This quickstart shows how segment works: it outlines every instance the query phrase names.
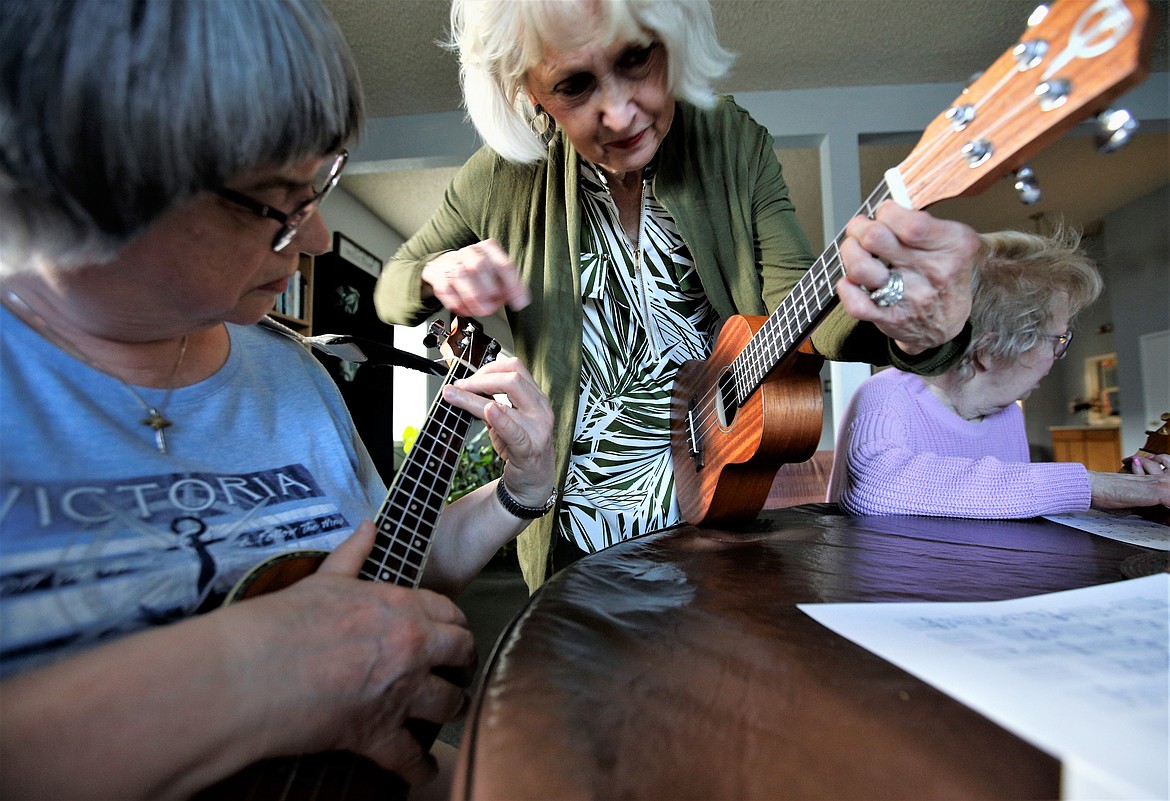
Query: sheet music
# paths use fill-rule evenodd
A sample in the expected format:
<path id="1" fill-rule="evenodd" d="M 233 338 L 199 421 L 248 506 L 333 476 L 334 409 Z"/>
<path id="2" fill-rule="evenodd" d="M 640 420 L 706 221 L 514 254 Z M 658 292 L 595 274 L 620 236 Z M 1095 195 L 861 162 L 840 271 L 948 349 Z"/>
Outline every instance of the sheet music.
<path id="1" fill-rule="evenodd" d="M 996 602 L 803 604 L 798 607 L 822 624 L 938 688 L 1063 762 L 1063 799 L 1164 799 L 1170 797 L 1168 688 L 1170 683 L 1170 574 L 1165 573 L 1100 586 Z"/>
<path id="2" fill-rule="evenodd" d="M 1055 514 L 1043 516 L 1049 520 L 1105 537 L 1140 546 L 1161 550 L 1170 550 L 1170 527 L 1133 515 L 1117 515 L 1095 510 L 1079 513 Z"/>

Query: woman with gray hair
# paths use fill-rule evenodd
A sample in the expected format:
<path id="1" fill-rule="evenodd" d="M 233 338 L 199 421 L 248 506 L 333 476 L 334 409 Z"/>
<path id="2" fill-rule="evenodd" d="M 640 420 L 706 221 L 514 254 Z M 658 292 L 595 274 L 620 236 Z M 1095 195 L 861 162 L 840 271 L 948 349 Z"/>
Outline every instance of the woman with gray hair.
<path id="1" fill-rule="evenodd" d="M 455 594 L 524 524 L 485 486 L 443 510 L 425 571 L 416 551 L 423 589 L 358 578 L 380 575 L 392 538 L 376 544 L 372 517 L 388 494 L 330 377 L 301 344 L 259 325 L 305 255 L 327 252 L 331 236 L 316 208 L 337 182 L 362 119 L 361 90 L 346 42 L 318 0 L 168 0 L 5 0 L 0 24 L 0 410 L 0 796 L 7 798 L 183 798 L 263 758 L 339 750 L 357 752 L 414 784 L 432 777 L 436 761 L 412 734 L 418 720 L 439 724 L 458 714 L 474 662 L 474 643 L 461 610 L 435 589 Z M 551 411 L 525 369 L 515 359 L 500 359 L 443 394 L 446 401 L 486 421 L 494 444 L 509 454 L 507 484 L 521 503 L 535 504 L 552 490 Z M 223 607 L 220 602 L 252 568 L 305 552 L 327 556 L 315 573 L 274 592 Z M 386 509 L 386 529 L 406 511 Z"/>
<path id="2" fill-rule="evenodd" d="M 1134 474 L 1093 472 L 1076 463 L 1031 463 L 1020 401 L 1029 396 L 1072 341 L 1072 319 L 1097 298 L 1103 286 L 1096 267 L 1071 230 L 1047 237 L 1012 231 L 981 235 L 984 247 L 973 274 L 972 343 L 952 371 L 936 376 L 918 376 L 895 370 L 880 372 L 863 383 L 852 400 L 839 431 L 828 497 L 853 514 L 907 514 L 977 518 L 1019 518 L 1089 510 L 1170 505 L 1170 456 L 1130 460 Z"/>
<path id="3" fill-rule="evenodd" d="M 815 260 L 799 226 L 769 133 L 732 100 L 711 91 L 734 60 L 717 42 L 708 0 L 453 0 L 452 47 L 459 53 L 464 100 L 485 145 L 455 177 L 437 214 L 388 262 L 375 293 L 380 315 L 390 323 L 417 324 L 441 305 L 459 314 L 486 315 L 505 307 L 517 350 L 550 400 L 556 415 L 556 473 L 562 493 L 536 511 L 551 511 L 519 539 L 519 555 L 529 586 L 537 587 L 552 569 L 617 541 L 680 521 L 669 443 L 671 385 L 682 363 L 706 358 L 721 322 L 736 314 L 763 315 L 776 308 Z M 851 221 L 841 252 L 848 276 L 836 286 L 841 302 L 811 337 L 816 351 L 829 358 L 896 365 L 925 374 L 945 369 L 963 351 L 969 303 L 969 267 L 978 242 L 970 228 L 884 203 L 874 218 Z"/>

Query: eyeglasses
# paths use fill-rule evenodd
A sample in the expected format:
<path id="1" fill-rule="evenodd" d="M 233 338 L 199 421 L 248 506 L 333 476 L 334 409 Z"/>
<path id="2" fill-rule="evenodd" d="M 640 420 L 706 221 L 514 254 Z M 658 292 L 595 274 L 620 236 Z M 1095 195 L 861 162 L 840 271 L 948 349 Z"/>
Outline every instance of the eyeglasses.
<path id="1" fill-rule="evenodd" d="M 1040 337 L 1055 340 L 1054 345 L 1054 359 L 1057 360 L 1061 359 L 1065 356 L 1069 346 L 1073 337 L 1073 331 L 1070 329 L 1063 333 L 1055 335 L 1043 334 L 1039 334 Z"/>
<path id="2" fill-rule="evenodd" d="M 338 153 L 328 171 L 320 189 L 314 189 L 313 196 L 302 203 L 289 214 L 281 211 L 230 188 L 221 187 L 214 190 L 219 196 L 248 210 L 260 217 L 274 220 L 281 225 L 273 238 L 271 247 L 274 252 L 280 252 L 289 244 L 296 235 L 300 227 L 338 183 L 348 158 L 348 152 L 343 149 Z"/>

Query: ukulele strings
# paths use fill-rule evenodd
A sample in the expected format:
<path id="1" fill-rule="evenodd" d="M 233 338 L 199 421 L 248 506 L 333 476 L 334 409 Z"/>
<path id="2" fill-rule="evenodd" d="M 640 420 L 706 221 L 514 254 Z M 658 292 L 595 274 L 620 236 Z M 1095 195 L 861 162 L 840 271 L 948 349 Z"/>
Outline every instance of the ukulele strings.
<path id="1" fill-rule="evenodd" d="M 404 520 L 391 521 L 390 516 L 396 501 L 402 501 L 402 507 L 398 510 L 408 516 L 418 517 L 409 510 L 416 507 L 433 513 L 437 506 L 433 501 L 441 494 L 439 486 L 444 478 L 439 472 L 427 469 L 426 463 L 448 464 L 444 454 L 438 454 L 439 450 L 447 451 L 447 455 L 459 444 L 461 450 L 461 435 L 465 433 L 464 419 L 469 414 L 443 401 L 441 387 L 433 403 L 422 432 L 416 441 L 409 462 L 400 469 L 377 517 L 379 531 L 388 534 L 395 525 L 405 527 Z M 419 548 L 409 543 L 403 555 L 397 555 L 380 543 L 376 543 L 374 550 L 383 552 L 378 560 L 371 554 L 365 562 L 376 566 L 376 571 L 363 567 L 361 574 L 369 578 L 401 584 L 403 579 L 409 579 L 411 586 L 417 586 L 429 548 Z M 461 358 L 454 358 L 442 386 L 448 385 L 475 372 L 474 365 Z M 402 485 L 409 477 L 414 482 L 405 496 L 401 495 Z M 411 464 L 418 464 L 420 476 L 408 475 Z M 396 569 L 386 566 L 392 557 L 400 563 Z M 449 436 L 443 438 L 435 436 L 436 432 L 446 432 Z M 408 558 L 413 554 L 417 554 L 417 565 Z M 415 459 L 419 456 L 430 456 L 434 459 Z M 425 484 L 423 478 L 429 478 L 431 483 Z M 464 371 L 456 374 L 460 367 Z"/>
<path id="2" fill-rule="evenodd" d="M 292 757 L 288 775 L 281 776 L 282 790 L 281 799 L 287 798 L 296 787 L 311 786 L 314 790 L 352 788 L 370 790 L 372 780 L 366 762 L 354 752 L 343 752 Z M 377 581 L 391 581 L 400 586 L 418 587 L 431 539 L 429 537 L 426 549 L 416 548 L 412 542 L 402 556 L 397 555 L 378 541 L 365 561 L 359 575 L 364 578 Z M 431 435 L 433 426 L 452 434 L 443 448 L 462 447 L 460 436 L 466 435 L 466 425 L 449 426 L 447 421 L 452 419 L 459 425 L 469 414 L 443 401 L 441 387 L 424 422 L 423 432 L 437 443 L 439 438 Z M 408 472 L 406 464 L 397 474 L 377 516 L 378 532 L 389 534 L 393 527 L 389 517 L 395 499 Z M 442 386 L 475 373 L 475 367 L 462 358 L 454 358 Z M 377 773 L 378 790 L 391 801 L 407 798 L 405 792 L 386 785 L 380 768 L 373 768 Z M 438 472 L 422 470 L 433 480 L 427 491 L 433 500 L 436 495 L 436 487 L 441 478 Z M 412 449 L 410 460 L 418 453 L 434 456 L 435 450 L 424 444 Z M 424 488 L 421 475 L 407 497 L 412 498 Z M 392 556 L 400 562 L 399 569 L 389 569 L 386 564 Z M 418 564 L 410 562 L 409 557 L 412 552 L 418 553 Z M 375 559 L 374 553 L 381 550 L 380 562 Z M 377 570 L 368 569 L 371 564 L 377 564 Z M 423 500 L 422 508 L 432 508 Z M 439 455 L 438 462 L 443 465 L 443 458 Z M 420 434 L 417 444 L 425 435 Z M 306 777 L 298 779 L 298 774 Z"/>
<path id="3" fill-rule="evenodd" d="M 811 322 L 832 303 L 835 296 L 834 284 L 845 275 L 840 256 L 840 244 L 846 240 L 843 228 L 829 247 L 819 256 L 785 299 L 752 337 L 729 366 L 736 388 L 736 403 L 742 403 L 758 386 L 786 351 L 794 345 L 799 334 L 804 333 L 804 325 Z M 695 406 L 697 430 L 707 431 L 718 415 L 718 386 L 710 386 L 698 398 Z M 949 126 L 941 136 L 934 137 L 917 150 L 917 160 L 903 162 L 904 172 L 912 173 L 934 157 L 934 153 L 944 146 L 956 131 Z M 859 213 L 872 217 L 882 202 L 890 198 L 889 186 L 882 180 L 862 205 Z M 811 296 L 814 302 L 810 314 L 808 300 Z M 828 288 L 827 296 L 820 293 L 821 288 Z M 922 181 L 929 181 L 934 173 L 930 173 Z M 951 165 L 941 164 L 940 169 Z"/>
<path id="4" fill-rule="evenodd" d="M 818 290 L 817 280 L 820 276 L 829 285 L 844 275 L 844 271 L 834 269 L 841 265 L 839 248 L 845 237 L 842 229 L 829 249 L 822 253 L 777 309 L 751 338 L 729 366 L 736 388 L 736 404 L 743 404 L 786 350 L 794 344 L 793 323 L 797 322 L 797 334 L 804 333 L 798 322 L 793 320 L 794 307 L 807 299 L 809 287 Z M 938 181 L 940 172 L 950 173 L 957 158 L 938 158 L 939 151 L 952 144 L 962 130 L 947 124 L 940 134 L 922 142 L 898 168 L 905 182 L 927 187 Z M 718 385 L 709 388 L 696 400 L 697 431 L 707 431 L 718 413 Z M 1009 65 L 1001 78 L 970 105 L 977 113 L 1021 73 Z M 984 128 L 985 136 L 991 136 L 1019 114 L 1028 110 L 1029 102 L 1022 100 Z M 878 205 L 892 195 L 884 179 L 861 207 L 866 215 L 872 218 Z M 805 321 L 809 322 L 832 302 L 832 298 L 825 299 L 815 290 L 815 314 L 809 314 L 807 305 L 803 306 Z M 757 366 L 756 375 L 746 374 L 748 366 Z M 973 87 L 966 87 L 960 97 L 968 94 Z M 825 258 L 832 251 L 832 259 Z M 1008 53 L 1000 58 L 1011 58 Z"/>
<path id="5" fill-rule="evenodd" d="M 835 300 L 834 283 L 845 274 L 841 268 L 839 245 L 845 237 L 843 228 L 830 247 L 818 257 L 779 306 L 753 336 L 729 366 L 735 385 L 737 406 L 748 398 L 783 354 L 796 344 L 797 335 L 805 333 L 797 317 L 802 310 L 806 322 L 811 322 Z M 696 400 L 695 410 L 696 431 L 703 432 L 709 430 L 719 413 L 718 384 L 707 388 Z M 878 204 L 890 196 L 884 180 L 870 195 L 863 207 L 871 217 Z M 816 302 L 810 314 L 808 302 L 810 294 Z"/>

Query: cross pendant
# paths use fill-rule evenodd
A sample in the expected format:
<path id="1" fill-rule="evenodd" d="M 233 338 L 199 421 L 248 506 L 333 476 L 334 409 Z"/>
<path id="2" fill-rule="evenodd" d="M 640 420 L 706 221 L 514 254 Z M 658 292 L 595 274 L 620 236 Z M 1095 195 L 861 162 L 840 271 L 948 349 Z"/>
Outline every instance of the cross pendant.
<path id="1" fill-rule="evenodd" d="M 172 426 L 174 424 L 166 418 L 155 408 L 148 408 L 148 416 L 140 422 L 155 431 L 156 444 L 160 453 L 167 454 L 167 446 L 164 433 L 165 428 Z"/>

